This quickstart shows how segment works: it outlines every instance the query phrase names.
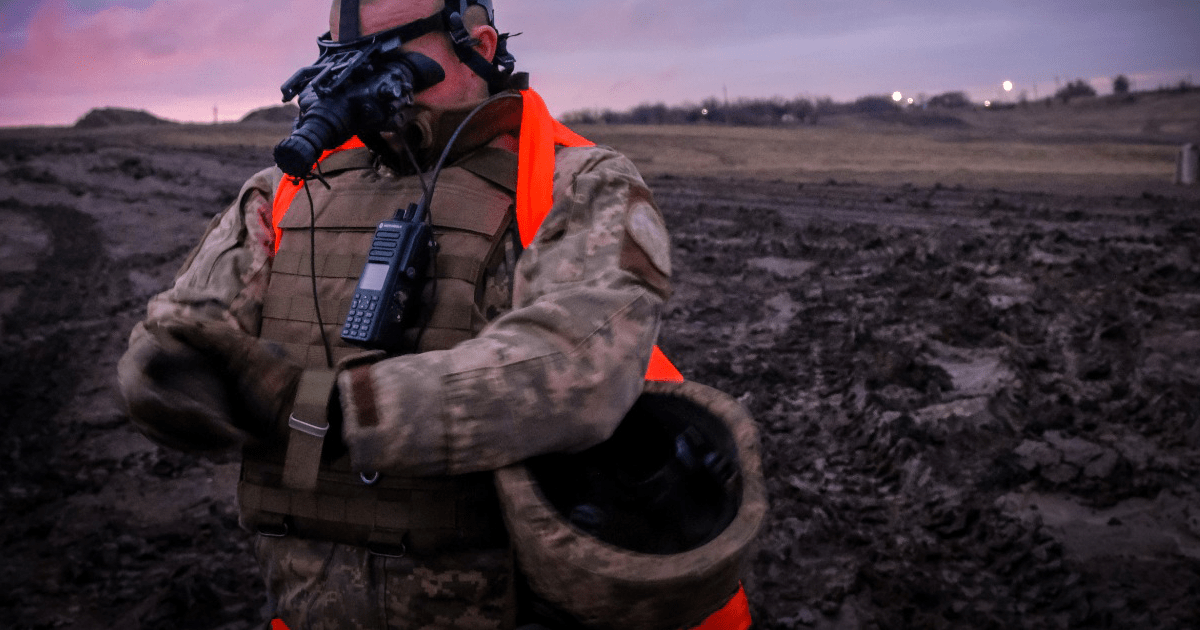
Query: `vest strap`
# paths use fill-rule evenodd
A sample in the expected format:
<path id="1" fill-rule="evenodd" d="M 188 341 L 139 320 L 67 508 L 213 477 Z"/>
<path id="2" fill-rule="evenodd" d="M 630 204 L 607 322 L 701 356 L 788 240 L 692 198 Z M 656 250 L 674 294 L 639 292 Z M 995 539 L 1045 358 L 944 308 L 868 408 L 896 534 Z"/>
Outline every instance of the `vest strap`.
<path id="1" fill-rule="evenodd" d="M 359 15 L 359 0 L 342 0 L 340 4 L 339 27 L 338 39 L 343 42 L 358 39 L 361 35 Z"/>
<path id="2" fill-rule="evenodd" d="M 300 379 L 294 404 L 289 420 L 289 433 L 282 482 L 286 488 L 311 491 L 317 487 L 317 480 L 324 440 L 330 427 L 328 420 L 328 405 L 336 380 L 336 373 L 332 370 L 309 369 L 303 372 Z"/>

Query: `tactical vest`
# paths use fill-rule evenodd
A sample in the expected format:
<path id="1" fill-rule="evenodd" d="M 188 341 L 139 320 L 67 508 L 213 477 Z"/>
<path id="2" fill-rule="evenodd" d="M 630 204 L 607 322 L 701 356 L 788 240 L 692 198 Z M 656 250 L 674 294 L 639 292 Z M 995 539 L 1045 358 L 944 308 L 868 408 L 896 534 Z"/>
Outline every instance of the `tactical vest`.
<path id="1" fill-rule="evenodd" d="M 326 367 L 325 349 L 318 323 L 318 310 L 336 362 L 363 351 L 342 341 L 339 335 L 378 223 L 422 196 L 422 185 L 417 176 L 398 177 L 374 167 L 372 155 L 366 148 L 353 148 L 325 157 L 320 168 L 331 188 L 312 182 L 307 192 L 296 195 L 277 226 L 280 234 L 263 308 L 261 338 L 280 344 L 294 360 L 310 368 Z M 262 533 L 289 533 L 356 544 L 434 552 L 449 546 L 505 544 L 491 473 L 420 480 L 382 473 L 370 477 L 350 470 L 346 456 L 321 466 L 315 493 L 288 488 L 282 482 L 284 451 L 277 445 L 246 450 L 238 496 L 243 524 Z M 511 307 L 511 282 L 495 273 L 498 268 L 512 269 L 516 255 L 514 198 L 517 164 L 514 153 L 485 146 L 442 171 L 430 206 L 430 218 L 438 248 L 429 271 L 437 299 L 424 301 L 423 326 L 419 337 L 412 335 L 418 352 L 447 349 L 478 334 L 490 319 Z M 313 296 L 314 262 L 317 300 Z"/>

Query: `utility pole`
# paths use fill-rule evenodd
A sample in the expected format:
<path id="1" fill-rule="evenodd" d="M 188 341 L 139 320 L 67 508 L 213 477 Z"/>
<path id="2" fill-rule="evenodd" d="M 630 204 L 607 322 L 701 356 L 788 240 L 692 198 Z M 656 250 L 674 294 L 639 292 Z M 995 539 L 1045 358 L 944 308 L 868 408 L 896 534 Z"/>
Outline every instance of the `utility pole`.
<path id="1" fill-rule="evenodd" d="M 214 125 L 218 124 L 218 109 L 216 105 L 214 105 L 213 110 L 213 123 Z"/>

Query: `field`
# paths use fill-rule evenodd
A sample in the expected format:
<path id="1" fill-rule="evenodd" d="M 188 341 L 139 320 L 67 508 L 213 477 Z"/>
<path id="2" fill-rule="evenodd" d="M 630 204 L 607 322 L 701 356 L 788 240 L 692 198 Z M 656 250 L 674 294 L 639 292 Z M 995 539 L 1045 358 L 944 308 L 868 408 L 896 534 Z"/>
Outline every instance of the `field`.
<path id="1" fill-rule="evenodd" d="M 1200 190 L 1171 184 L 1179 144 L 1200 141 L 1200 93 L 993 111 L 830 118 L 800 128 L 582 127 L 577 131 L 629 154 L 645 175 L 671 228 L 677 277 L 660 344 L 688 376 L 741 399 L 759 424 L 772 509 L 745 578 L 760 628 L 1200 628 L 1200 271 Z M 165 287 L 211 216 L 231 201 L 245 178 L 263 166 L 286 127 L 232 125 L 0 130 L 0 390 L 6 403 L 0 423 L 0 539 L 7 561 L 0 569 L 0 614 L 12 628 L 249 628 L 261 623 L 262 589 L 232 502 L 237 458 L 203 459 L 155 447 L 131 429 L 113 392 L 115 364 L 149 297 Z"/>

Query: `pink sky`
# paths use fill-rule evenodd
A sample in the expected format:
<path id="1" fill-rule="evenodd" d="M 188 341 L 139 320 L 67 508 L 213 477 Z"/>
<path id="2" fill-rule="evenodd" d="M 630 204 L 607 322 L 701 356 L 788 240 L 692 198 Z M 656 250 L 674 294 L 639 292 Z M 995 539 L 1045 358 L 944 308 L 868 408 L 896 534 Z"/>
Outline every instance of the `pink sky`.
<path id="1" fill-rule="evenodd" d="M 88 15 L 74 9 L 64 0 L 45 0 L 31 13 L 25 42 L 19 47 L 1 52 L 3 71 L 0 75 L 0 96 L 5 105 L 0 124 L 71 123 L 93 106 L 116 106 L 150 110 L 161 116 L 183 120 L 211 120 L 214 104 L 227 111 L 230 118 L 278 100 L 278 85 L 290 71 L 314 57 L 313 28 L 300 20 L 273 20 L 274 15 L 298 12 L 319 12 L 324 2 L 311 0 L 285 0 L 276 3 L 216 2 L 197 0 L 161 0 L 139 10 L 116 5 Z M 309 46 L 288 44 L 290 40 L 307 41 Z"/>
<path id="2" fill-rule="evenodd" d="M 624 109 L 643 102 L 694 103 L 709 97 L 830 97 L 843 101 L 869 94 L 928 94 L 964 89 L 977 99 L 996 98 L 1001 81 L 1011 80 L 1031 97 L 1052 94 L 1057 84 L 1083 77 L 1105 93 L 1118 73 L 1130 76 L 1139 89 L 1200 77 L 1200 4 L 1191 0 L 1118 0 L 1081 4 L 1072 0 L 994 0 L 988 3 L 964 3 L 959 0 L 807 0 L 800 2 L 753 0 L 496 0 L 499 28 L 524 34 L 510 44 L 521 70 L 527 70 L 555 113 L 579 109 Z M 250 110 L 279 103 L 279 85 L 299 67 L 316 59 L 315 37 L 327 29 L 328 0 L 14 0 L 0 4 L 0 125 L 71 124 L 93 107 L 111 106 L 144 109 L 162 117 L 185 121 L 211 121 L 215 105 L 222 120 L 235 120 Z"/>

